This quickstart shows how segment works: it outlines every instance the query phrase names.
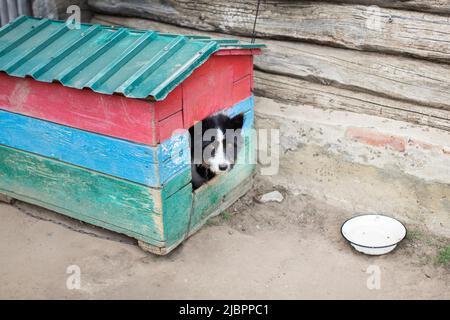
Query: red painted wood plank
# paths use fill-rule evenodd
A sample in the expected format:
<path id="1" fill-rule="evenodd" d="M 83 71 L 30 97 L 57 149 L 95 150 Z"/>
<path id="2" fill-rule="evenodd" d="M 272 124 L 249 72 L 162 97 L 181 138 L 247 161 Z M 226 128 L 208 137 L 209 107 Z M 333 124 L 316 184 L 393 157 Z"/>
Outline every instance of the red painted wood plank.
<path id="1" fill-rule="evenodd" d="M 160 121 L 179 111 L 181 111 L 183 107 L 182 102 L 182 86 L 179 86 L 173 90 L 164 100 L 152 103 L 155 108 L 156 116 L 159 122 Z"/>
<path id="2" fill-rule="evenodd" d="M 261 49 L 257 48 L 255 49 L 222 49 L 216 52 L 214 55 L 258 55 L 262 53 Z"/>
<path id="3" fill-rule="evenodd" d="M 244 81 L 238 84 L 239 88 L 233 91 L 235 79 L 246 77 L 248 74 L 253 79 L 253 63 L 252 56 L 245 56 L 215 55 L 199 68 L 194 71 L 182 84 L 183 90 L 183 105 L 184 127 L 188 128 L 197 122 L 218 111 L 232 106 L 242 100 L 250 96 L 252 88 L 252 81 Z"/>
<path id="4" fill-rule="evenodd" d="M 233 83 L 232 95 L 234 101 L 239 101 L 243 100 L 251 95 L 252 91 L 251 92 L 252 86 L 252 75 L 248 75 Z"/>
<path id="5" fill-rule="evenodd" d="M 89 131 L 150 145 L 154 145 L 156 141 L 152 128 L 154 121 L 151 110 L 151 106 L 147 101 L 127 98 L 119 96 L 99 94 L 89 90 L 83 90 L 68 88 L 56 83 L 45 83 L 26 78 L 11 77 L 0 73 L 0 108 L 9 111 Z"/>
<path id="6" fill-rule="evenodd" d="M 183 128 L 183 115 L 182 111 L 179 112 L 174 114 L 163 120 L 158 123 L 158 139 L 159 141 L 163 141 L 171 137 L 175 130 L 182 128 Z"/>

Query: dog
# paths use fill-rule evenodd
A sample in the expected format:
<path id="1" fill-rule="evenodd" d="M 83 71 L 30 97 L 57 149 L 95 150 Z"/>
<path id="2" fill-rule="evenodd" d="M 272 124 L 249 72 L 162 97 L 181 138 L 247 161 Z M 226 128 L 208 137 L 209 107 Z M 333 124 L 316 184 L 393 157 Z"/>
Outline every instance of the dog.
<path id="1" fill-rule="evenodd" d="M 216 113 L 197 123 L 189 129 L 191 140 L 191 160 L 192 184 L 194 190 L 213 178 L 218 175 L 224 174 L 232 169 L 236 162 L 238 154 L 243 144 L 242 129 L 244 121 L 244 113 L 231 117 L 223 113 Z"/>

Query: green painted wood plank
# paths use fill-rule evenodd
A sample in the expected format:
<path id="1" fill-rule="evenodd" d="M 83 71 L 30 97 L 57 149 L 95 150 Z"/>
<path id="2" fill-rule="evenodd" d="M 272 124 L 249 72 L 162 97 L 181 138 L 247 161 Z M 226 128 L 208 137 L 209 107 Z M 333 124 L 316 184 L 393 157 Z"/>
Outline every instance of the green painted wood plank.
<path id="1" fill-rule="evenodd" d="M 178 242 L 186 237 L 189 229 L 190 218 L 192 206 L 192 185 L 190 183 L 181 190 L 163 201 L 163 220 L 164 232 L 167 248 L 173 244 Z M 185 205 L 189 202 L 189 206 Z"/>
<path id="2" fill-rule="evenodd" d="M 201 220 L 197 220 L 195 225 L 191 226 L 193 227 L 189 229 L 189 236 L 190 236 L 199 230 L 207 221 L 209 219 L 220 214 L 233 204 L 236 201 L 241 197 L 245 195 L 253 186 L 254 174 L 250 174 L 245 180 L 240 182 L 238 185 L 225 195 L 222 198 L 221 202 L 216 206 L 213 209 L 205 211 L 199 218 Z"/>
<path id="3" fill-rule="evenodd" d="M 191 169 L 192 168 L 188 167 L 175 174 L 172 178 L 168 180 L 162 189 L 162 199 L 164 199 L 168 198 L 183 188 L 188 184 L 190 185 L 191 183 Z"/>
<path id="4" fill-rule="evenodd" d="M 166 190 L 154 189 L 63 163 L 0 145 L 0 192 L 65 214 L 71 217 L 101 226 L 105 226 L 109 229 L 131 235 L 136 238 L 149 242 L 153 241 L 159 244 L 165 241 L 162 213 L 163 207 L 162 203 Z M 168 182 L 167 190 L 174 189 L 174 185 L 181 181 L 186 182 L 187 172 Z M 178 203 L 178 205 L 190 208 L 192 203 Z M 185 200 L 189 198 L 180 194 L 179 199 Z M 183 192 L 190 191 L 184 187 Z"/>
<path id="5" fill-rule="evenodd" d="M 194 192 L 193 209 L 191 220 L 190 229 L 195 230 L 199 228 L 205 221 L 223 202 L 226 196 L 236 188 L 237 188 L 242 181 L 250 177 L 255 172 L 255 165 L 240 165 L 242 166 L 237 166 L 226 175 L 217 177 Z"/>

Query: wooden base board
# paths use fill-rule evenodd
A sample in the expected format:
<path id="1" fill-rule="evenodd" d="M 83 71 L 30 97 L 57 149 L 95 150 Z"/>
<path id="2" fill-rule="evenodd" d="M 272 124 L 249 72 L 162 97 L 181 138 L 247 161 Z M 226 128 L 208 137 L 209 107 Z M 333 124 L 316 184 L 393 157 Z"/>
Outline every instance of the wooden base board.
<path id="1" fill-rule="evenodd" d="M 0 202 L 4 202 L 5 203 L 10 204 L 12 203 L 14 199 L 4 194 L 1 194 L 0 192 Z"/>

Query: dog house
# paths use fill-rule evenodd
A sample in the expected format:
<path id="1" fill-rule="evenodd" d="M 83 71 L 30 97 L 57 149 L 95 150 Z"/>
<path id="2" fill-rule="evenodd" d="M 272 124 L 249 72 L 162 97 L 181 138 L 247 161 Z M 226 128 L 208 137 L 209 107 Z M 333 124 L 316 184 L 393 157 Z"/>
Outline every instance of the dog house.
<path id="1" fill-rule="evenodd" d="M 166 254 L 203 225 L 209 217 L 219 213 L 247 191 L 251 185 L 254 171 L 253 100 L 253 55 L 260 53 L 261 45 L 241 43 L 235 40 L 218 40 L 200 36 L 188 36 L 85 24 L 77 30 L 64 22 L 22 16 L 0 29 L 0 194 L 38 205 L 77 219 L 136 238 L 142 248 L 157 254 Z M 191 184 L 191 158 L 188 128 L 221 109 L 231 116 L 244 113 L 243 134 L 246 146 L 239 153 L 238 164 L 228 173 L 218 176 L 194 191 Z"/>

